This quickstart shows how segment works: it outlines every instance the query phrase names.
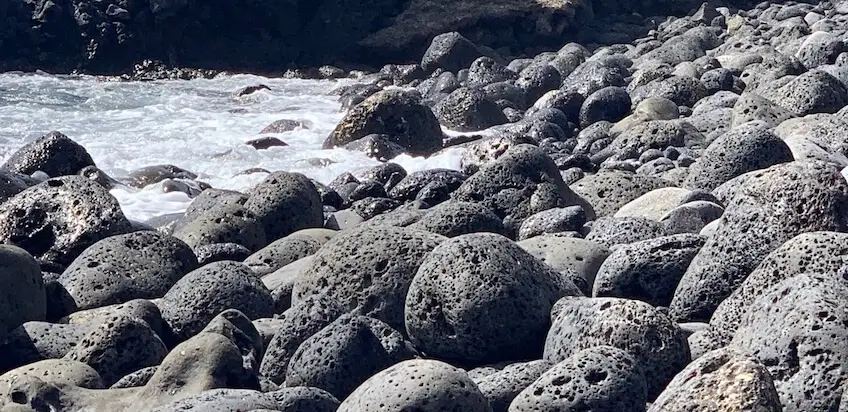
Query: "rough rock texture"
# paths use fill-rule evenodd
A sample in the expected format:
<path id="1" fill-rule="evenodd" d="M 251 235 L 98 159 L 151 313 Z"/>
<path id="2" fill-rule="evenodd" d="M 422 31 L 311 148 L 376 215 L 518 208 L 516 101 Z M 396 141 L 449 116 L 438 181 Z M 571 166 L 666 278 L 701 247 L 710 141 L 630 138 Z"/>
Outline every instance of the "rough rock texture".
<path id="1" fill-rule="evenodd" d="M 324 389 L 338 398 L 344 399 L 362 383 L 377 372 L 404 360 L 412 358 L 415 353 L 400 333 L 378 320 L 363 316 L 346 314 L 303 342 L 291 358 L 286 374 L 286 386 L 310 386 Z"/>
<path id="2" fill-rule="evenodd" d="M 642 217 L 624 217 L 620 218 L 612 217 L 603 217 L 593 222 L 590 232 L 586 235 L 586 239 L 604 246 L 604 247 L 611 248 L 617 245 L 621 245 L 658 238 L 666 235 L 665 227 L 660 222 Z"/>
<path id="3" fill-rule="evenodd" d="M 184 340 L 200 332 L 213 318 L 226 309 L 238 309 L 251 319 L 270 317 L 274 314 L 274 304 L 269 291 L 256 276 L 245 265 L 235 262 L 225 261 L 210 264 L 193 271 L 182 278 L 166 293 L 159 304 L 164 319 L 171 328 L 178 339 Z"/>
<path id="4" fill-rule="evenodd" d="M 299 173 L 277 172 L 269 175 L 258 185 L 252 188 L 248 199 L 244 204 L 245 208 L 254 214 L 263 227 L 268 241 L 274 241 L 302 229 L 322 227 L 323 223 L 323 210 L 320 195 L 312 182 L 305 176 Z"/>
<path id="5" fill-rule="evenodd" d="M 553 365 L 549 362 L 545 360 L 536 360 L 534 361 L 510 364 L 483 377 L 479 378 L 472 378 L 491 405 L 494 412 L 506 412 L 510 405 L 517 395 L 535 381 Z"/>
<path id="6" fill-rule="evenodd" d="M 401 362 L 374 375 L 357 388 L 339 407 L 338 412 L 364 412 L 378 410 L 418 410 L 484 412 L 492 412 L 492 407 L 465 371 L 436 360 L 415 359 Z"/>
<path id="7" fill-rule="evenodd" d="M 711 237 L 691 263 L 679 285 L 668 311 L 676 320 L 705 320 L 710 318 L 720 302 L 729 296 L 769 253 L 791 238 L 801 233 L 824 230 L 841 231 L 848 229 L 844 211 L 848 205 L 848 184 L 835 166 L 816 161 L 798 161 L 779 165 L 753 173 L 727 205 L 725 212 L 718 224 L 715 235 Z"/>
<path id="8" fill-rule="evenodd" d="M 578 205 L 583 207 L 588 220 L 594 217 L 592 206 L 566 186 L 552 159 L 539 148 L 528 145 L 519 145 L 509 150 L 496 160 L 483 166 L 479 171 L 467 179 L 454 193 L 455 200 L 480 202 L 504 220 L 505 227 L 516 232 L 524 219 L 535 213 L 552 208 Z"/>
<path id="9" fill-rule="evenodd" d="M 107 238 L 96 243 L 83 252 L 60 277 L 59 281 L 73 299 L 78 309 L 87 309 L 120 303 L 139 298 L 157 298 L 162 296 L 185 274 L 196 268 L 197 259 L 191 249 L 183 242 L 173 237 L 153 231 L 141 231 Z"/>
<path id="10" fill-rule="evenodd" d="M 603 170 L 596 174 L 590 175 L 569 186 L 573 191 L 591 204 L 597 216 L 601 217 L 613 215 L 624 205 L 653 190 L 673 185 L 659 177 L 640 175 L 621 171 Z"/>
<path id="11" fill-rule="evenodd" d="M 324 144 L 327 148 L 346 144 L 371 134 L 384 134 L 412 155 L 429 155 L 441 149 L 443 136 L 437 119 L 431 110 L 422 104 L 420 95 L 415 92 L 396 90 L 385 90 L 371 96 L 348 112 L 332 133 L 328 137 Z"/>
<path id="12" fill-rule="evenodd" d="M 519 394 L 509 407 L 509 412 L 531 412 L 543 410 L 571 410 L 643 412 L 647 401 L 647 388 L 643 365 L 627 352 L 611 346 L 597 346 L 579 351 L 554 366 Z"/>
<path id="13" fill-rule="evenodd" d="M 610 250 L 601 244 L 578 238 L 564 237 L 553 235 L 544 235 L 517 242 L 517 245 L 554 269 L 566 275 L 575 274 L 583 281 L 574 283 L 583 290 L 586 295 L 590 294 L 598 271 L 602 264 L 610 254 Z"/>
<path id="14" fill-rule="evenodd" d="M 251 268 L 259 277 L 268 274 L 299 259 L 313 254 L 319 250 L 321 246 L 332 238 L 337 232 L 327 229 L 316 229 L 300 230 L 274 242 L 245 259 L 244 264 Z"/>
<path id="15" fill-rule="evenodd" d="M 690 352 L 686 338 L 678 326 L 667 316 L 648 304 L 639 301 L 613 298 L 579 298 L 565 297 L 555 305 L 552 312 L 553 323 L 545 345 L 544 358 L 553 362 L 560 362 L 581 350 L 604 345 L 612 346 L 627 351 L 639 362 L 646 374 L 648 399 L 653 399 L 663 390 L 671 379 L 690 362 Z"/>
<path id="16" fill-rule="evenodd" d="M 477 89 L 465 88 L 460 88 L 451 93 L 434 107 L 434 111 L 437 117 L 444 126 L 452 130 L 463 132 L 478 131 L 494 126 L 506 123 L 507 119 L 496 103 L 485 96 L 483 92 Z"/>
<path id="17" fill-rule="evenodd" d="M 28 175 L 41 171 L 52 177 L 57 177 L 71 175 L 76 175 L 79 171 L 88 166 L 94 166 L 94 162 L 86 150 L 80 145 L 61 133 L 53 131 L 27 144 L 13 153 L 1 168 L 6 171 Z"/>
<path id="18" fill-rule="evenodd" d="M 680 234 L 618 246 L 601 266 L 594 284 L 593 297 L 615 297 L 641 300 L 656 306 L 667 306 L 671 301 L 678 284 L 690 263 L 705 242 L 705 238 L 692 234 Z"/>
<path id="19" fill-rule="evenodd" d="M 773 378 L 784 412 L 832 410 L 838 403 L 846 380 L 845 367 L 848 358 L 848 351 L 842 343 L 848 334 L 848 288 L 841 279 L 818 275 L 800 275 L 781 282 L 770 288 L 751 304 L 732 340 L 729 347 L 754 356 L 766 367 Z"/>
<path id="20" fill-rule="evenodd" d="M 787 241 L 768 255 L 763 260 L 727 299 L 720 304 L 711 318 L 710 323 L 715 332 L 725 341 L 729 341 L 751 304 L 771 287 L 782 281 L 798 275 L 809 273 L 826 275 L 836 278 L 848 258 L 848 249 L 845 245 L 848 240 L 848 234 L 833 232 L 812 232 L 799 235 Z"/>
<path id="21" fill-rule="evenodd" d="M 89 389 L 103 389 L 104 387 L 102 380 L 98 372 L 91 367 L 81 362 L 61 359 L 50 359 L 37 362 L 12 370 L 0 375 L 0 386 L 9 385 L 16 380 L 21 379 L 25 375 L 36 377 L 48 383 L 62 385 L 71 385 Z"/>
<path id="22" fill-rule="evenodd" d="M 488 232 L 507 235 L 507 231 L 499 217 L 486 207 L 477 203 L 453 201 L 449 201 L 430 209 L 416 222 L 408 227 L 414 230 L 422 230 L 448 237 L 454 237 L 466 234 L 481 232 Z"/>
<path id="23" fill-rule="evenodd" d="M 581 294 L 570 279 L 546 266 L 501 235 L 480 233 L 456 237 L 445 241 L 425 257 L 410 287 L 406 300 L 405 325 L 411 341 L 422 351 L 429 355 L 473 365 L 538 357 L 541 350 L 543 338 L 550 324 L 550 308 L 561 296 Z"/>
<path id="24" fill-rule="evenodd" d="M 770 373 L 763 364 L 755 358 L 726 349 L 720 349 L 708 353 L 694 361 L 682 371 L 671 381 L 666 389 L 652 404 L 648 412 L 679 412 L 748 411 L 779 412 L 783 410 Z"/>
<path id="25" fill-rule="evenodd" d="M 29 321 L 40 321 L 45 320 L 47 313 L 47 297 L 42 272 L 36 260 L 24 250 L 14 246 L 0 245 L 0 299 L 0 341 L 10 331 Z"/>
<path id="26" fill-rule="evenodd" d="M 130 232 L 130 223 L 123 214 L 117 201 L 104 187 L 80 176 L 66 176 L 47 180 L 22 192 L 0 205 L 0 241 L 14 244 L 26 250 L 39 260 L 55 263 L 61 266 L 68 265 L 84 250 L 98 241 L 107 237 Z"/>
<path id="27" fill-rule="evenodd" d="M 444 238 L 438 235 L 426 232 L 385 226 L 352 229 L 338 234 L 317 252 L 309 265 L 302 269 L 294 284 L 292 299 L 293 305 L 310 295 L 323 295 L 338 302 L 348 311 L 381 320 L 400 331 L 404 328 L 404 305 L 409 287 L 419 267 L 427 254 L 433 250 Z"/>

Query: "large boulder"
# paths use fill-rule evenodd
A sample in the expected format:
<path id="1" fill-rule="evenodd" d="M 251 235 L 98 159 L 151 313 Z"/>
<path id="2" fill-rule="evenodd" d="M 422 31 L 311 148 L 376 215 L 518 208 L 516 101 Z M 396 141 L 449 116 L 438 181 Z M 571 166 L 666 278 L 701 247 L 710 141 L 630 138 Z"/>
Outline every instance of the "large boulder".
<path id="1" fill-rule="evenodd" d="M 17 247 L 6 245 L 0 245 L 0 288 L 0 342 L 6 333 L 29 321 L 40 321 L 45 319 L 47 312 L 47 306 L 44 282 L 40 268 L 34 258 L 25 251 Z"/>
<path id="2" fill-rule="evenodd" d="M 299 173 L 277 172 L 269 175 L 258 185 L 252 189 L 244 207 L 255 215 L 256 219 L 260 222 L 269 241 L 274 241 L 302 229 L 322 227 L 323 223 L 323 210 L 321 198 L 314 184 L 305 176 Z"/>
<path id="3" fill-rule="evenodd" d="M 324 142 L 324 148 L 342 146 L 371 134 L 381 134 L 388 135 L 390 140 L 400 145 L 411 155 L 429 155 L 441 149 L 443 136 L 438 120 L 430 109 L 422 103 L 420 94 L 414 91 L 392 90 L 384 90 L 369 97 L 349 111 Z"/>
<path id="4" fill-rule="evenodd" d="M 541 354 L 542 342 L 550 324 L 549 312 L 552 306 L 562 296 L 582 295 L 571 280 L 542 263 L 503 236 L 485 233 L 479 233 L 456 237 L 445 241 L 425 257 L 410 287 L 406 298 L 405 325 L 411 341 L 421 350 L 429 355 L 473 365 L 502 361 L 528 359 Z"/>
<path id="5" fill-rule="evenodd" d="M 47 180 L 16 195 L 0 206 L 0 239 L 4 243 L 12 243 L 26 250 L 39 260 L 53 263 L 63 266 L 70 264 L 84 250 L 98 241 L 107 237 L 131 232 L 131 225 L 124 215 L 117 201 L 106 189 L 94 182 L 79 176 L 65 176 Z"/>
<path id="6" fill-rule="evenodd" d="M 786 241 L 802 233 L 816 231 L 848 231 L 845 212 L 848 207 L 848 183 L 834 165 L 818 161 L 795 161 L 754 172 L 729 202 L 716 230 L 693 260 L 680 282 L 668 310 L 675 319 L 683 321 L 708 320 L 720 302 L 729 296 L 769 253 Z"/>
<path id="7" fill-rule="evenodd" d="M 37 171 L 41 171 L 52 177 L 57 177 L 69 175 L 74 175 L 87 166 L 94 166 L 94 162 L 86 149 L 60 132 L 55 131 L 47 134 L 24 146 L 11 155 L 1 169 L 21 174 L 30 175 Z"/>

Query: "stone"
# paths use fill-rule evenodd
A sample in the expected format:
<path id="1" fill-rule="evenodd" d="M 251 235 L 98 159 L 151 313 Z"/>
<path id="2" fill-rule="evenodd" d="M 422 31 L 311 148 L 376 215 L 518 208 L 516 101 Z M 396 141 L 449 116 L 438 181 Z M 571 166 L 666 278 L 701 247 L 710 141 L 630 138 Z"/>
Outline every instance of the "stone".
<path id="1" fill-rule="evenodd" d="M 770 127 L 775 127 L 784 121 L 797 116 L 798 115 L 772 101 L 760 95 L 753 92 L 744 92 L 739 97 L 732 111 L 732 126 L 734 127 L 755 120 L 760 120 L 766 123 Z"/>
<path id="2" fill-rule="evenodd" d="M 144 231 L 106 238 L 94 244 L 77 257 L 58 280 L 73 299 L 78 309 L 88 309 L 126 302 L 133 299 L 160 298 L 184 275 L 199 266 L 194 253 L 185 243 L 174 237 L 151 231 Z"/>
<path id="3" fill-rule="evenodd" d="M 690 190 L 683 189 L 675 187 L 663 187 L 646 193 L 622 206 L 613 216 L 616 217 L 641 217 L 658 221 L 671 210 L 683 203 L 684 199 L 692 193 Z"/>
<path id="4" fill-rule="evenodd" d="M 182 225 L 178 222 L 172 235 L 193 249 L 211 245 L 232 243 L 241 245 L 250 250 L 258 250 L 268 244 L 266 231 L 258 215 L 237 202 L 223 202 L 208 209 L 201 211 L 196 215 L 192 214 L 193 218 Z M 186 218 L 190 217 L 187 210 Z"/>
<path id="5" fill-rule="evenodd" d="M 252 147 L 257 150 L 266 150 L 272 147 L 284 147 L 289 145 L 283 141 L 277 138 L 273 137 L 259 137 L 261 138 L 252 139 L 245 142 L 245 144 Z"/>
<path id="6" fill-rule="evenodd" d="M 367 156 L 385 162 L 390 160 L 404 153 L 405 148 L 392 141 L 390 136 L 385 134 L 370 134 L 346 144 L 343 147 L 348 150 L 363 152 Z"/>
<path id="7" fill-rule="evenodd" d="M 637 105 L 648 97 L 661 97 L 673 101 L 676 105 L 681 106 L 691 107 L 700 100 L 707 96 L 707 89 L 698 79 L 686 76 L 671 76 L 671 77 L 655 80 L 643 86 L 636 87 L 630 94 L 634 105 Z"/>
<path id="8" fill-rule="evenodd" d="M 479 171 L 480 167 L 497 159 L 513 147 L 522 144 L 536 144 L 531 138 L 522 134 L 510 133 L 505 133 L 485 138 L 471 145 L 462 153 L 461 162 L 461 166 L 464 173 L 471 175 Z"/>
<path id="9" fill-rule="evenodd" d="M 571 280 L 577 275 L 567 277 L 545 265 L 504 237 L 496 234 L 480 233 L 455 237 L 444 241 L 425 257 L 406 295 L 405 321 L 406 329 L 412 343 L 419 349 L 430 356 L 476 365 L 495 362 L 531 358 L 540 354 L 543 337 L 549 326 L 549 311 L 554 302 L 562 296 L 581 294 Z"/>
<path id="10" fill-rule="evenodd" d="M 380 183 L 388 191 L 389 191 L 408 175 L 407 171 L 401 166 L 395 163 L 385 163 L 374 167 L 373 167 L 365 171 L 362 176 L 362 180 L 368 180 Z"/>
<path id="11" fill-rule="evenodd" d="M 66 324 L 78 326 L 83 329 L 89 329 L 107 323 L 112 319 L 118 317 L 127 316 L 145 323 L 159 336 L 166 336 L 167 334 L 159 307 L 151 301 L 143 299 L 135 299 L 125 303 L 75 312 L 59 320 L 62 324 Z"/>
<path id="12" fill-rule="evenodd" d="M 75 361 L 60 359 L 48 359 L 26 365 L 12 370 L 0 375 L 0 386 L 6 384 L 10 384 L 24 376 L 33 376 L 47 383 L 57 385 L 66 385 L 89 389 L 103 389 L 104 385 L 100 376 L 97 371 L 90 366 L 84 363 Z"/>
<path id="13" fill-rule="evenodd" d="M 162 182 L 171 179 L 178 179 L 193 180 L 198 177 L 196 174 L 180 167 L 167 164 L 142 167 L 131 172 L 125 182 L 127 185 L 138 188 L 142 188 Z"/>
<path id="14" fill-rule="evenodd" d="M 164 359 L 168 352 L 167 348 L 160 338 L 147 323 L 128 316 L 116 316 L 110 318 L 104 323 L 90 331 L 64 358 L 68 360 L 78 361 L 88 365 L 95 369 L 102 378 L 105 385 L 110 386 L 127 374 L 142 368 L 157 365 Z"/>
<path id="15" fill-rule="evenodd" d="M 151 412 L 176 412 L 188 410 L 195 410 L 199 411 L 203 410 L 219 412 L 233 412 L 258 410 L 275 408 L 270 410 L 277 410 L 278 405 L 274 399 L 267 395 L 254 390 L 238 389 L 214 389 L 180 399 L 170 403 L 148 410 Z"/>
<path id="16" fill-rule="evenodd" d="M 469 72 L 467 84 L 471 87 L 483 87 L 490 84 L 501 82 L 508 82 L 517 78 L 517 74 L 508 69 L 490 57 L 484 56 L 478 58 L 472 62 L 469 68 Z"/>
<path id="17" fill-rule="evenodd" d="M 599 244 L 579 238 L 565 237 L 554 235 L 542 235 L 515 243 L 529 253 L 552 268 L 567 276 L 575 273 L 580 280 L 574 282 L 586 295 L 590 294 L 598 271 L 602 264 L 611 253 L 609 249 Z"/>
<path id="18" fill-rule="evenodd" d="M 131 373 L 123 377 L 110 387 L 110 389 L 131 388 L 143 387 L 149 382 L 158 369 L 158 366 L 150 366 Z"/>
<path id="19" fill-rule="evenodd" d="M 469 177 L 453 194 L 454 200 L 479 202 L 491 210 L 504 221 L 504 225 L 513 233 L 517 232 L 523 220 L 535 213 L 555 207 L 562 207 L 578 205 L 584 208 L 587 220 L 594 218 L 595 214 L 591 205 L 566 186 L 553 160 L 540 149 L 529 145 L 519 145 L 510 149 L 496 160 L 485 165 L 475 174 Z"/>
<path id="20" fill-rule="evenodd" d="M 756 299 L 777 283 L 796 276 L 808 273 L 827 275 L 836 278 L 848 258 L 848 250 L 843 245 L 848 238 L 847 234 L 825 231 L 801 233 L 787 241 L 766 256 L 762 261 L 745 279 L 733 293 L 721 302 L 709 322 L 717 334 L 727 343 L 738 328 L 746 312 Z"/>
<path id="21" fill-rule="evenodd" d="M 394 199 L 402 201 L 410 201 L 416 198 L 419 193 L 424 187 L 433 182 L 438 182 L 446 186 L 451 192 L 457 188 L 467 179 L 467 175 L 456 170 L 436 168 L 417 172 L 410 173 L 399 182 L 389 191 L 389 195 Z"/>
<path id="22" fill-rule="evenodd" d="M 340 403 L 333 395 L 319 388 L 303 387 L 294 387 L 290 388 L 283 388 L 266 394 L 275 401 L 276 405 L 277 411 L 292 412 L 336 412 Z"/>
<path id="23" fill-rule="evenodd" d="M 549 233 L 576 232 L 580 230 L 586 222 L 585 211 L 579 206 L 571 206 L 564 208 L 555 208 L 540 212 L 532 215 L 523 221 L 519 229 L 518 236 L 518 240 L 523 240 Z"/>
<path id="24" fill-rule="evenodd" d="M 299 128 L 304 129 L 308 129 L 312 126 L 311 122 L 307 121 L 296 120 L 290 119 L 281 119 L 271 123 L 260 131 L 259 134 L 276 133 L 282 133 L 295 130 Z"/>
<path id="25" fill-rule="evenodd" d="M 797 161 L 779 165 L 753 173 L 729 202 L 716 230 L 692 262 L 679 285 L 668 311 L 676 319 L 682 321 L 708 320 L 719 303 L 730 295 L 767 255 L 786 241 L 804 232 L 821 231 L 844 231 L 846 223 L 841 211 L 848 207 L 848 184 L 835 166 L 816 161 Z"/>
<path id="26" fill-rule="evenodd" d="M 640 175 L 620 171 L 608 170 L 603 170 L 593 175 L 589 175 L 570 186 L 572 190 L 592 205 L 597 217 L 611 216 L 628 203 L 653 190 L 672 185 L 660 177 Z"/>
<path id="27" fill-rule="evenodd" d="M 724 212 L 724 208 L 716 203 L 707 201 L 695 201 L 679 205 L 660 218 L 659 220 L 664 226 L 667 233 L 671 234 L 694 233 L 699 233 L 708 225 L 714 222 L 717 222 Z"/>
<path id="28" fill-rule="evenodd" d="M 272 243 L 243 260 L 245 265 L 260 277 L 269 274 L 293 262 L 316 252 L 338 232 L 333 230 L 320 228 L 302 229 Z"/>
<path id="29" fill-rule="evenodd" d="M 296 305 L 301 300 L 312 295 L 323 295 L 340 303 L 347 311 L 381 320 L 394 328 L 402 330 L 404 323 L 404 304 L 410 284 L 425 256 L 433 250 L 444 238 L 433 233 L 386 226 L 377 226 L 350 230 L 340 233 L 318 250 L 311 262 L 294 281 L 292 303 Z"/>
<path id="30" fill-rule="evenodd" d="M 58 131 L 53 131 L 25 145 L 12 154 L 2 166 L 2 170 L 27 175 L 31 175 L 39 170 L 51 177 L 57 177 L 75 175 L 85 167 L 95 165 L 91 157 L 83 147 Z"/>
<path id="31" fill-rule="evenodd" d="M 607 159 L 620 160 L 637 159 L 645 152 L 651 149 L 665 150 L 670 147 L 703 148 L 708 144 L 705 137 L 691 124 L 685 121 L 677 120 L 653 120 L 637 123 L 617 135 L 604 150 L 593 156 L 592 160 L 597 163 Z"/>
<path id="32" fill-rule="evenodd" d="M 586 127 L 596 122 L 604 120 L 612 122 L 616 122 L 622 119 L 630 112 L 631 104 L 630 96 L 625 89 L 621 87 L 611 86 L 599 90 L 588 96 L 581 106 L 579 119 L 581 127 Z"/>
<path id="33" fill-rule="evenodd" d="M 553 323 L 547 337 L 544 353 L 544 359 L 554 362 L 561 362 L 582 350 L 605 345 L 624 350 L 634 357 L 644 371 L 647 384 L 647 399 L 654 399 L 666 386 L 690 361 L 690 352 L 686 338 L 678 326 L 666 315 L 650 305 L 641 301 L 613 298 L 597 298 L 565 297 L 554 306 L 552 313 Z"/>
<path id="34" fill-rule="evenodd" d="M 0 167 L 0 202 L 4 202 L 13 196 L 32 186 L 38 182 L 26 175 L 4 170 Z"/>
<path id="35" fill-rule="evenodd" d="M 563 79 L 561 89 L 575 92 L 586 98 L 594 92 L 603 88 L 613 86 L 626 86 L 627 82 L 625 78 L 629 75 L 629 71 L 625 68 L 617 64 L 603 61 L 597 59 L 593 60 L 590 59 L 579 65 L 567 76 Z"/>
<path id="36" fill-rule="evenodd" d="M 591 229 L 585 238 L 590 241 L 603 245 L 604 247 L 611 248 L 617 245 L 624 245 L 636 242 L 653 239 L 667 235 L 664 227 L 660 222 L 642 217 L 604 217 L 597 220 L 592 224 Z"/>
<path id="37" fill-rule="evenodd" d="M 844 107 L 848 101 L 848 90 L 844 84 L 832 75 L 824 71 L 814 69 L 796 77 L 781 87 L 774 91 L 773 101 L 790 112 L 802 115 L 817 113 L 835 113 Z"/>
<path id="38" fill-rule="evenodd" d="M 385 134 L 390 136 L 391 141 L 401 146 L 411 155 L 429 155 L 441 149 L 443 135 L 436 117 L 430 109 L 423 104 L 419 93 L 399 90 L 385 90 L 376 93 L 351 109 L 340 122 L 324 143 L 325 148 L 341 146 L 371 134 Z"/>
<path id="39" fill-rule="evenodd" d="M 507 123 L 507 119 L 495 102 L 487 98 L 483 92 L 478 89 L 461 87 L 451 93 L 434 107 L 434 112 L 441 123 L 449 129 L 461 132 L 468 132 L 482 130 L 494 126 Z"/>
<path id="40" fill-rule="evenodd" d="M 417 359 L 401 362 L 374 375 L 357 388 L 339 407 L 338 412 L 363 412 L 383 409 L 388 410 L 428 410 L 439 411 L 458 410 L 470 412 L 492 412 L 492 407 L 465 371 L 438 360 Z"/>
<path id="41" fill-rule="evenodd" d="M 716 411 L 743 410 L 770 412 L 779 412 L 783 410 L 770 373 L 756 358 L 726 349 L 720 349 L 708 353 L 694 361 L 672 380 L 667 388 L 652 404 L 648 412 Z"/>
<path id="42" fill-rule="evenodd" d="M 533 64 L 524 69 L 519 73 L 518 78 L 514 84 L 525 93 L 525 101 L 530 102 L 535 102 L 546 93 L 552 90 L 559 89 L 562 84 L 562 78 L 559 72 L 553 66 L 546 64 Z"/>
<path id="43" fill-rule="evenodd" d="M 558 109 L 565 117 L 566 121 L 578 124 L 580 111 L 586 97 L 573 90 L 561 89 L 556 89 L 546 93 L 539 98 L 527 112 L 538 115 L 549 109 Z"/>
<path id="44" fill-rule="evenodd" d="M 46 319 L 47 313 L 47 298 L 44 279 L 37 261 L 28 253 L 19 247 L 8 245 L 0 245 L 0 261 L 2 265 L 0 269 L 0 316 L 0 341 L 10 331 L 30 321 L 42 321 Z"/>
<path id="45" fill-rule="evenodd" d="M 309 386 L 321 388 L 338 398 L 346 398 L 361 384 L 377 372 L 397 363 L 413 357 L 414 352 L 400 333 L 381 321 L 369 317 L 346 314 L 303 342 L 292 356 L 286 374 L 286 386 Z"/>
<path id="46" fill-rule="evenodd" d="M 0 370 L 8 370 L 46 359 L 58 359 L 63 357 L 72 350 L 85 335 L 87 328 L 74 325 L 57 324 L 38 321 L 30 321 L 16 328 L 8 333 L 3 341 L 0 341 L 0 347 L 6 355 L 0 361 Z"/>
<path id="47" fill-rule="evenodd" d="M 839 164 L 841 166 L 848 166 L 848 148 L 841 137 L 848 123 L 837 115 L 825 114 L 814 114 L 786 120 L 774 129 L 774 134 L 780 137 L 790 149 L 794 160 L 800 160 L 809 159 L 827 161 Z"/>
<path id="48" fill-rule="evenodd" d="M 536 360 L 534 361 L 510 364 L 482 378 L 476 379 L 472 377 L 480 390 L 489 402 L 492 407 L 493 412 L 506 412 L 512 402 L 518 394 L 532 384 L 544 373 L 553 366 L 550 362 L 543 360 Z"/>
<path id="49" fill-rule="evenodd" d="M 164 320 L 168 323 L 177 339 L 184 340 L 200 332 L 206 324 L 221 312 L 227 309 L 235 309 L 241 311 L 251 319 L 270 317 L 274 314 L 274 303 L 269 291 L 252 271 L 240 263 L 229 261 L 213 263 L 190 272 L 177 282 L 163 297 L 159 305 Z"/>
<path id="50" fill-rule="evenodd" d="M 704 244 L 705 239 L 694 233 L 668 236 L 632 243 L 615 248 L 599 269 L 594 284 L 592 296 L 599 297 L 614 297 L 640 300 L 655 306 L 668 306 L 679 282 L 693 258 Z"/>
<path id="51" fill-rule="evenodd" d="M 130 223 L 124 215 L 117 201 L 106 189 L 94 182 L 79 176 L 65 176 L 48 180 L 21 192 L 0 205 L 0 241 L 17 245 L 31 254 L 39 261 L 51 262 L 63 267 L 69 264 L 87 248 L 100 240 L 110 236 L 128 233 L 130 229 Z"/>
<path id="52" fill-rule="evenodd" d="M 454 237 L 467 234 L 483 232 L 488 232 L 506 235 L 507 231 L 500 218 L 487 208 L 477 203 L 453 201 L 449 201 L 430 209 L 416 222 L 408 227 L 413 230 L 421 230 L 441 235 L 447 237 Z"/>
<path id="53" fill-rule="evenodd" d="M 689 168 L 690 172 L 684 183 L 685 187 L 693 189 L 713 190 L 723 183 L 733 178 L 748 172 L 767 168 L 782 163 L 794 161 L 793 154 L 788 146 L 777 136 L 761 125 L 753 124 L 745 124 L 733 128 L 710 144 L 699 159 Z"/>
<path id="54" fill-rule="evenodd" d="M 457 32 L 450 32 L 436 35 L 423 55 L 420 65 L 425 72 L 432 72 L 440 68 L 450 72 L 456 72 L 462 69 L 468 68 L 482 54 L 476 45 Z"/>
<path id="55" fill-rule="evenodd" d="M 251 251 L 244 246 L 234 243 L 215 243 L 196 247 L 194 251 L 198 260 L 198 266 L 204 266 L 211 263 L 223 261 L 242 261 L 251 255 Z"/>
<path id="56" fill-rule="evenodd" d="M 345 313 L 342 307 L 336 302 L 324 296 L 310 296 L 294 305 L 280 316 L 277 332 L 267 346 L 260 368 L 261 374 L 276 383 L 281 384 L 285 381 L 286 373 L 290 361 L 295 352 L 303 342 L 323 329 Z"/>
<path id="57" fill-rule="evenodd" d="M 527 412 L 543 410 L 575 410 L 644 412 L 647 401 L 646 380 L 642 365 L 630 354 L 623 350 L 609 346 L 595 346 L 577 352 L 552 367 L 518 395 L 509 407 L 509 412 Z"/>
<path id="58" fill-rule="evenodd" d="M 321 199 L 315 187 L 308 178 L 299 173 L 277 172 L 270 175 L 261 183 L 253 188 L 244 206 L 248 211 L 252 212 L 261 223 L 269 241 L 273 241 L 284 237 L 300 229 L 321 227 L 323 223 L 323 211 Z M 246 245 L 250 250 L 256 250 Z"/>
<path id="59" fill-rule="evenodd" d="M 845 380 L 844 370 L 848 352 L 841 343 L 848 333 L 846 314 L 848 303 L 848 289 L 842 279 L 819 275 L 801 275 L 785 280 L 768 289 L 751 304 L 730 343 L 729 348 L 751 355 L 765 366 L 772 377 L 784 411 L 822 411 L 830 409 L 838 403 Z"/>

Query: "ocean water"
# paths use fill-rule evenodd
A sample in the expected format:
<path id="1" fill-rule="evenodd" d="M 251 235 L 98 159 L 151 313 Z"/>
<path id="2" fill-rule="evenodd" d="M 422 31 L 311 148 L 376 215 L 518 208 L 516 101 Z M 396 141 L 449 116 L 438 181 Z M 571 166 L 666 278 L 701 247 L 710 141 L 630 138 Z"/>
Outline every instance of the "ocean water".
<path id="1" fill-rule="evenodd" d="M 273 79 L 250 75 L 228 75 L 209 80 L 142 82 L 113 82 L 85 76 L 79 77 L 26 74 L 0 74 L 0 158 L 4 161 L 18 148 L 50 131 L 60 131 L 84 146 L 101 169 L 114 178 L 124 177 L 133 170 L 149 165 L 172 164 L 197 173 L 200 179 L 217 188 L 244 190 L 260 182 L 267 174 L 239 174 L 250 168 L 299 172 L 326 184 L 343 172 L 358 173 L 380 163 L 362 154 L 341 149 L 321 150 L 322 142 L 343 116 L 337 96 L 329 94 L 332 90 L 353 80 L 325 81 Z M 158 215 L 183 211 L 192 200 L 182 193 L 163 193 L 159 184 L 140 189 L 118 188 L 111 190 L 129 218 L 142 221 Z M 309 122 L 310 128 L 269 135 L 280 138 L 290 145 L 259 151 L 243 143 L 260 136 L 259 132 L 270 123 L 284 118 Z M 410 171 L 438 168 L 458 169 L 462 149 L 456 148 L 426 159 L 404 155 L 392 160 Z M 242 87 L 263 83 L 272 88 L 238 99 L 232 93 Z"/>

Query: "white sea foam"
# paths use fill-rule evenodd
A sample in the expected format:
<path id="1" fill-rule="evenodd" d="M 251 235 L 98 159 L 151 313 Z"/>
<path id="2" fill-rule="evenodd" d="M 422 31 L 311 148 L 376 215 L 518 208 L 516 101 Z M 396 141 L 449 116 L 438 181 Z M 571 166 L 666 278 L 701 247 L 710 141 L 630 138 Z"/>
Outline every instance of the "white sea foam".
<path id="1" fill-rule="evenodd" d="M 322 142 L 343 116 L 336 96 L 328 94 L 332 89 L 351 81 L 317 81 L 273 79 L 249 75 L 222 76 L 211 80 L 140 82 L 104 82 L 92 77 L 0 74 L 0 156 L 4 161 L 19 147 L 51 130 L 58 130 L 85 146 L 99 167 L 114 177 L 121 177 L 140 167 L 159 164 L 174 164 L 199 174 L 203 180 L 219 188 L 245 190 L 265 178 L 264 174 L 238 174 L 246 169 L 257 168 L 300 172 L 325 184 L 344 171 L 356 173 L 380 163 L 361 154 L 340 149 L 321 150 Z M 186 195 L 179 193 L 163 193 L 158 185 L 140 190 L 116 189 L 112 191 L 128 217 L 139 220 L 184 210 L 191 201 Z M 310 121 L 312 127 L 274 135 L 291 146 L 258 151 L 243 143 L 259 136 L 259 131 L 272 122 L 283 118 Z M 410 171 L 438 168 L 458 169 L 462 149 L 449 149 L 443 154 L 426 159 L 403 155 L 394 160 Z M 261 91 L 241 100 L 233 100 L 232 93 L 239 88 L 262 83 L 270 87 L 272 91 Z"/>

